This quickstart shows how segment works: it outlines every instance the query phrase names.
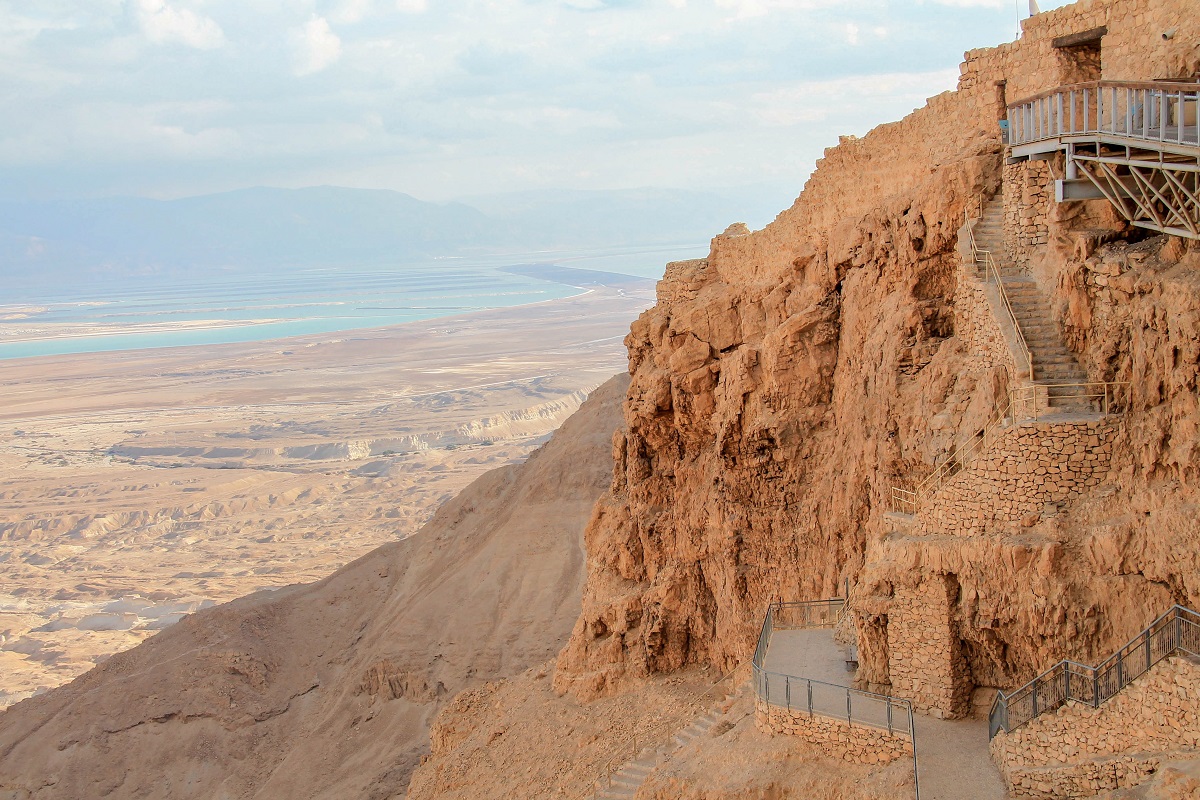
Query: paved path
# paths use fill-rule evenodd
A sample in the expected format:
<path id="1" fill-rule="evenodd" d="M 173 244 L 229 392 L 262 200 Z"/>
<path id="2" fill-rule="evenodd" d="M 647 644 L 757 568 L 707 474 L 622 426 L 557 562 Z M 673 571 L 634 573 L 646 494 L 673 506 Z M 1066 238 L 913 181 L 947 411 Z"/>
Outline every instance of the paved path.
<path id="1" fill-rule="evenodd" d="M 973 719 L 948 721 L 917 714 L 915 720 L 917 733 L 918 767 L 921 800 L 1003 800 L 1006 796 L 1000 774 L 989 757 L 986 720 Z M 853 673 L 845 669 L 845 649 L 834 642 L 832 630 L 784 630 L 774 632 L 764 663 L 765 671 L 802 677 L 845 686 L 851 684 Z M 785 704 L 785 682 L 782 677 L 770 676 L 771 703 Z M 793 680 L 791 684 L 792 706 L 802 705 L 807 702 L 807 683 Z"/>

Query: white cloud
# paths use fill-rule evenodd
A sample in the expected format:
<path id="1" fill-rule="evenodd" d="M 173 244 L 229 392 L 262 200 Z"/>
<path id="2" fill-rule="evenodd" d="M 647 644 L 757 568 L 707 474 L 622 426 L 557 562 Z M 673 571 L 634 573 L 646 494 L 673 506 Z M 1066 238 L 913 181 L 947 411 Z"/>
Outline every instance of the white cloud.
<path id="1" fill-rule="evenodd" d="M 159 44 L 177 42 L 193 48 L 205 50 L 220 48 L 225 42 L 225 37 L 221 28 L 214 20 L 185 8 L 177 8 L 167 4 L 164 0 L 137 0 L 137 19 L 143 34 L 151 41 Z"/>
<path id="2" fill-rule="evenodd" d="M 293 56 L 293 68 L 296 75 L 301 76 L 313 74 L 322 71 L 338 61 L 342 53 L 342 41 L 334 32 L 325 18 L 314 16 L 303 26 L 292 31 L 290 36 Z"/>
<path id="3" fill-rule="evenodd" d="M 373 0 L 342 0 L 328 13 L 328 19 L 338 24 L 354 24 L 363 20 L 373 9 Z"/>
<path id="4" fill-rule="evenodd" d="M 405 13 L 416 14 L 422 13 L 426 11 L 428 7 L 427 0 L 396 0 L 396 8 L 400 11 Z"/>

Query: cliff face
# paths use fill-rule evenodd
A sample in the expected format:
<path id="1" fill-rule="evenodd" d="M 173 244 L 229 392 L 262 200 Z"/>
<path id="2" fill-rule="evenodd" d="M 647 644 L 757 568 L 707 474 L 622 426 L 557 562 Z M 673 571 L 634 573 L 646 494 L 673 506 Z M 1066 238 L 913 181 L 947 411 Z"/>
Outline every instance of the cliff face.
<path id="1" fill-rule="evenodd" d="M 490 471 L 441 509 L 417 536 L 378 549 L 318 583 L 256 594 L 191 616 L 130 651 L 119 654 L 69 684 L 0 711 L 0 798 L 159 797 L 391 797 L 403 792 L 412 769 L 428 746 L 427 730 L 434 713 L 458 691 L 483 681 L 516 675 L 552 656 L 563 644 L 577 612 L 583 575 L 582 530 L 596 499 L 607 484 L 609 439 L 620 424 L 619 401 L 628 382 L 622 375 L 599 389 L 527 463 Z"/>
<path id="2" fill-rule="evenodd" d="M 1196 563 L 1197 337 L 1195 254 L 1178 241 L 1096 247 L 1100 241 L 1145 237 L 1119 223 L 1101 202 L 1052 208 L 1048 223 L 1050 244 L 1038 247 L 1030 270 L 1053 300 L 1056 317 L 1092 380 L 1131 380 L 1134 392 L 1113 447 L 1110 479 L 1035 518 L 943 542 L 893 536 L 885 515 L 891 485 L 911 485 L 986 423 L 1006 395 L 1006 374 L 983 364 L 956 332 L 957 235 L 965 213 L 977 214 L 980 197 L 1016 192 L 1003 163 L 996 121 L 1010 101 L 1080 77 L 1052 44 L 1054 37 L 1108 25 L 1104 78 L 1174 77 L 1196 68 L 1196 54 L 1162 40 L 1157 27 L 1187 16 L 1183 2 L 1136 4 L 1095 0 L 1034 18 L 1020 42 L 968 54 L 958 91 L 936 97 L 909 117 L 829 150 L 795 205 L 758 233 L 735 226 L 714 240 L 708 260 L 669 265 L 656 306 L 640 318 L 629 335 L 631 385 L 625 405 L 626 433 L 614 440 L 615 477 L 586 533 L 589 562 L 582 614 L 558 662 L 555 687 L 589 699 L 656 673 L 699 662 L 727 668 L 748 657 L 768 601 L 838 596 L 847 584 L 862 621 L 864 683 L 889 686 L 887 640 L 878 635 L 901 587 L 939 586 L 958 665 L 970 685 L 1007 686 L 1067 654 L 1084 657 L 1107 652 L 1170 603 L 1200 600 Z M 1136 254 L 1132 266 L 1099 266 L 1123 259 L 1123 247 Z"/>
<path id="3" fill-rule="evenodd" d="M 952 338 L 956 231 L 969 198 L 996 185 L 997 147 L 984 137 L 968 137 L 947 166 L 933 166 L 942 154 L 905 152 L 903 128 L 872 134 L 893 139 L 885 157 L 862 143 L 843 144 L 813 176 L 819 190 L 835 171 L 853 194 L 873 173 L 909 167 L 907 191 L 884 198 L 865 190 L 850 223 L 821 228 L 822 201 L 805 195 L 763 232 L 718 236 L 709 260 L 670 265 L 656 305 L 636 322 L 628 338 L 632 381 L 625 408 L 628 431 L 614 442 L 615 478 L 587 532 L 589 574 L 582 616 L 559 662 L 558 685 L 588 696 L 633 678 L 703 660 L 727 668 L 744 658 L 769 600 L 835 596 L 862 565 L 867 525 L 882 512 L 891 479 L 933 456 L 947 443 L 959 419 L 991 410 L 992 382 L 958 377 L 967 354 Z M 954 97 L 934 101 L 954 114 L 964 113 Z"/>

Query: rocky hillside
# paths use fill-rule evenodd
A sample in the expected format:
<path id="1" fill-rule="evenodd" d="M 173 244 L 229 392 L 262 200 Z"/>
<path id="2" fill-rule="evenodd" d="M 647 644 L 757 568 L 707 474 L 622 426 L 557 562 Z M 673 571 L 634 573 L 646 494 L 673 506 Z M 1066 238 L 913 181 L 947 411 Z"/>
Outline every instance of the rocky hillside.
<path id="1" fill-rule="evenodd" d="M 130 651 L 115 656 L 74 682 L 0 712 L 0 798 L 187 797 L 391 797 L 403 792 L 412 769 L 428 746 L 427 726 L 435 711 L 464 687 L 518 673 L 553 656 L 562 645 L 578 612 L 584 560 L 580 535 L 597 497 L 610 484 L 609 452 L 627 379 L 610 380 L 526 463 L 489 472 L 447 505 L 416 536 L 381 548 L 318 583 L 258 594 L 191 616 Z"/>
<path id="2" fill-rule="evenodd" d="M 1178 2 L 1127 3 L 1093 0 L 1034 18 L 1019 42 L 967 54 L 958 90 L 934 98 L 907 118 L 830 149 L 795 204 L 760 232 L 735 225 L 714 240 L 709 259 L 669 265 L 656 305 L 638 320 L 627 339 L 632 380 L 625 410 L 627 433 L 616 449 L 616 479 L 588 530 L 589 572 L 581 617 L 558 663 L 556 686 L 585 700 L 697 662 L 728 668 L 748 657 L 767 603 L 839 596 L 848 585 L 866 636 L 862 682 L 888 688 L 887 641 L 881 635 L 894 587 L 939 582 L 948 594 L 950 624 L 969 687 L 1012 687 L 1065 655 L 1087 659 L 1112 650 L 1173 602 L 1200 603 L 1196 476 L 1200 461 L 1200 406 L 1195 389 L 1200 356 L 1200 254 L 1194 244 L 1128 227 L 1101 201 L 1057 205 L 1046 201 L 1062 162 L 1006 167 L 998 127 L 1007 103 L 1078 78 L 1055 43 L 1056 37 L 1106 26 L 1104 72 L 1126 80 L 1194 75 L 1200 67 L 1193 21 L 1183 44 L 1157 34 L 1186 17 Z M 1090 380 L 1130 383 L 1108 482 L 1055 508 L 980 536 L 933 544 L 914 537 L 871 552 L 870 543 L 889 534 L 889 489 L 917 484 L 961 442 L 970 441 L 1007 401 L 1007 376 L 1001 368 L 987 368 L 956 329 L 959 228 L 993 196 L 1024 221 L 1045 217 L 1039 235 L 1022 241 L 1025 267 L 1052 300 L 1054 319 Z"/>

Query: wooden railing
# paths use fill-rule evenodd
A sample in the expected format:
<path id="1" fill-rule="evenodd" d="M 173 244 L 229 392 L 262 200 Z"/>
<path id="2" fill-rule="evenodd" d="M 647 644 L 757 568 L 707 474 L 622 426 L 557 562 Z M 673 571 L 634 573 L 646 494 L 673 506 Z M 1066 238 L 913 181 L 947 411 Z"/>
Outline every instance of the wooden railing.
<path id="1" fill-rule="evenodd" d="M 1200 146 L 1200 128 L 1197 124 L 1197 110 L 1200 105 L 1200 84 L 1180 82 L 1137 82 L 1096 81 L 1060 87 L 1015 103 L 1008 108 L 1010 145 L 1022 145 L 1070 135 L 1110 135 L 1156 143 Z"/>

